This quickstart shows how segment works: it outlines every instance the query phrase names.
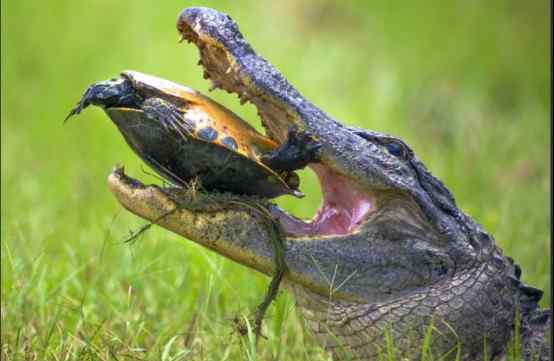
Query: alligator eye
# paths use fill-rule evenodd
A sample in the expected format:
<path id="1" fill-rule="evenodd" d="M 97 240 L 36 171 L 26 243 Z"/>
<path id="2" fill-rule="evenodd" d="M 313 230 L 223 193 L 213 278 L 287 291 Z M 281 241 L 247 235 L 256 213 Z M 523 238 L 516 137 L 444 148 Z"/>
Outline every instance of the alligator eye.
<path id="1" fill-rule="evenodd" d="M 387 143 L 385 146 L 390 154 L 394 156 L 399 157 L 403 154 L 403 150 L 401 145 L 398 143 L 394 142 L 390 142 L 391 143 Z"/>

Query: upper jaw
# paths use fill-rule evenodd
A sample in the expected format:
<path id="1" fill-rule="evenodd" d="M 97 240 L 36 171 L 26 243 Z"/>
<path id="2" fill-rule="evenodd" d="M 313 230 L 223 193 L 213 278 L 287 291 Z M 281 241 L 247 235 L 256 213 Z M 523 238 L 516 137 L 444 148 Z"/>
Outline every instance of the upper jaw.
<path id="1" fill-rule="evenodd" d="M 194 7 L 184 9 L 178 17 L 176 27 L 182 39 L 195 44 L 199 50 L 200 59 L 199 64 L 204 68 L 204 77 L 212 82 L 212 89 L 219 88 L 238 95 L 241 102 L 250 102 L 256 107 L 267 135 L 279 143 L 284 143 L 288 129 L 292 126 L 302 131 L 308 131 L 320 141 L 321 147 L 319 163 L 338 175 L 346 177 L 368 191 L 373 188 L 386 186 L 386 181 L 374 170 L 372 161 L 374 149 L 366 147 L 364 140 L 307 100 L 267 61 L 256 53 L 241 34 L 237 25 L 229 16 L 209 8 Z"/>
<path id="2" fill-rule="evenodd" d="M 252 102 L 256 107 L 269 137 L 281 143 L 285 140 L 289 127 L 294 126 L 301 130 L 309 130 L 312 134 L 319 135 L 321 124 L 314 123 L 313 111 L 325 115 L 310 103 L 268 62 L 257 54 L 243 37 L 237 25 L 229 16 L 208 8 L 187 8 L 182 11 L 177 20 L 177 29 L 183 40 L 194 43 L 198 47 L 200 54 L 200 63 L 204 69 L 204 77 L 212 81 L 212 89 L 219 88 L 237 94 L 241 102 Z M 328 117 L 323 115 L 320 120 L 325 121 Z"/>

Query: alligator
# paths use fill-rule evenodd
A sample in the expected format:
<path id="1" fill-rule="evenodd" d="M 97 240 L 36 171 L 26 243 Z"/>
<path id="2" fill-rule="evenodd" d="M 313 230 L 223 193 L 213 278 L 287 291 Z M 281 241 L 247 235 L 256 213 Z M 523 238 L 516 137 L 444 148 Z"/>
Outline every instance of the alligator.
<path id="1" fill-rule="evenodd" d="M 397 359 L 422 359 L 427 356 L 445 360 L 499 360 L 503 358 L 512 339 L 519 337 L 522 358 L 526 360 L 550 360 L 548 343 L 551 311 L 538 308 L 543 292 L 521 282 L 521 268 L 496 245 L 492 236 L 457 207 L 454 197 L 441 181 L 432 175 L 405 142 L 390 135 L 343 125 L 304 98 L 270 63 L 258 55 L 244 38 L 235 22 L 227 15 L 208 8 L 185 8 L 178 17 L 177 29 L 182 38 L 198 47 L 205 78 L 212 82 L 212 86 L 238 95 L 242 103 L 249 102 L 255 106 L 268 136 L 279 144 L 286 142 L 287 130 L 292 126 L 315 135 L 321 146 L 319 160 L 308 165 L 318 177 L 322 193 L 322 204 L 312 220 L 304 221 L 289 214 L 268 200 L 247 196 L 233 196 L 235 200 L 253 203 L 265 210 L 279 226 L 284 237 L 284 259 L 287 265 L 282 285 L 294 296 L 297 306 L 315 339 L 338 360 L 349 359 L 376 360 L 387 351 L 388 342 L 392 342 Z M 144 184 L 126 175 L 119 167 L 108 178 L 108 186 L 121 204 L 133 213 L 263 274 L 272 275 L 276 269 L 272 236 L 262 215 L 252 207 L 238 207 L 225 193 L 211 192 L 207 195 L 186 193 L 177 200 L 164 188 Z"/>

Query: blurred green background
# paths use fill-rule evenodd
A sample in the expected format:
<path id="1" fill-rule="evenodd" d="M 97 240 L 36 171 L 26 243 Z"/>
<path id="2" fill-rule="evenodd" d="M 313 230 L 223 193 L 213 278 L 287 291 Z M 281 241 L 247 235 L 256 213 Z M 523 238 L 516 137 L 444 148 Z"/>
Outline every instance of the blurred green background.
<path id="1" fill-rule="evenodd" d="M 210 84 L 203 80 L 195 46 L 178 44 L 174 21 L 182 7 L 200 5 L 214 7 L 231 15 L 254 48 L 274 65 L 311 101 L 342 122 L 393 134 L 406 140 L 434 174 L 443 180 L 456 197 L 459 205 L 494 235 L 499 245 L 523 267 L 523 280 L 545 290 L 544 307 L 550 304 L 549 112 L 550 108 L 550 10 L 548 1 L 354 1 L 341 3 L 332 1 L 89 1 L 2 1 L 2 73 L 1 282 L 2 360 L 24 357 L 42 359 L 252 359 L 251 350 L 235 330 L 237 316 L 250 313 L 261 300 L 269 280 L 160 229 L 152 229 L 131 246 L 121 241 L 144 222 L 121 209 L 107 189 L 105 178 L 117 161 L 125 164 L 128 173 L 148 182 L 157 181 L 143 172 L 142 162 L 133 154 L 102 111 L 92 108 L 64 125 L 63 119 L 90 83 L 115 76 L 122 70 L 131 69 L 164 77 L 205 92 Z M 292 300 L 284 291 L 271 309 L 259 359 L 315 360 L 328 358 L 303 330 Z M 306 200 L 280 199 L 279 203 L 296 214 L 309 218 L 317 208 L 320 196 L 315 178 L 305 171 L 302 175 Z M 220 91 L 210 95 L 259 127 L 253 106 L 240 107 L 236 98 Z"/>

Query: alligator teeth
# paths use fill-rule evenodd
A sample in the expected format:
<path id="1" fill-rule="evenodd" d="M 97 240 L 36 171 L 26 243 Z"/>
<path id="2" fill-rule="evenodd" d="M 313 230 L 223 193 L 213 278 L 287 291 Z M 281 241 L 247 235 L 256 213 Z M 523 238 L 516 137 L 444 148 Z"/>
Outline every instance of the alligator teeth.
<path id="1" fill-rule="evenodd" d="M 229 74 L 232 70 L 232 68 L 233 67 L 229 66 L 226 71 L 225 74 Z"/>

